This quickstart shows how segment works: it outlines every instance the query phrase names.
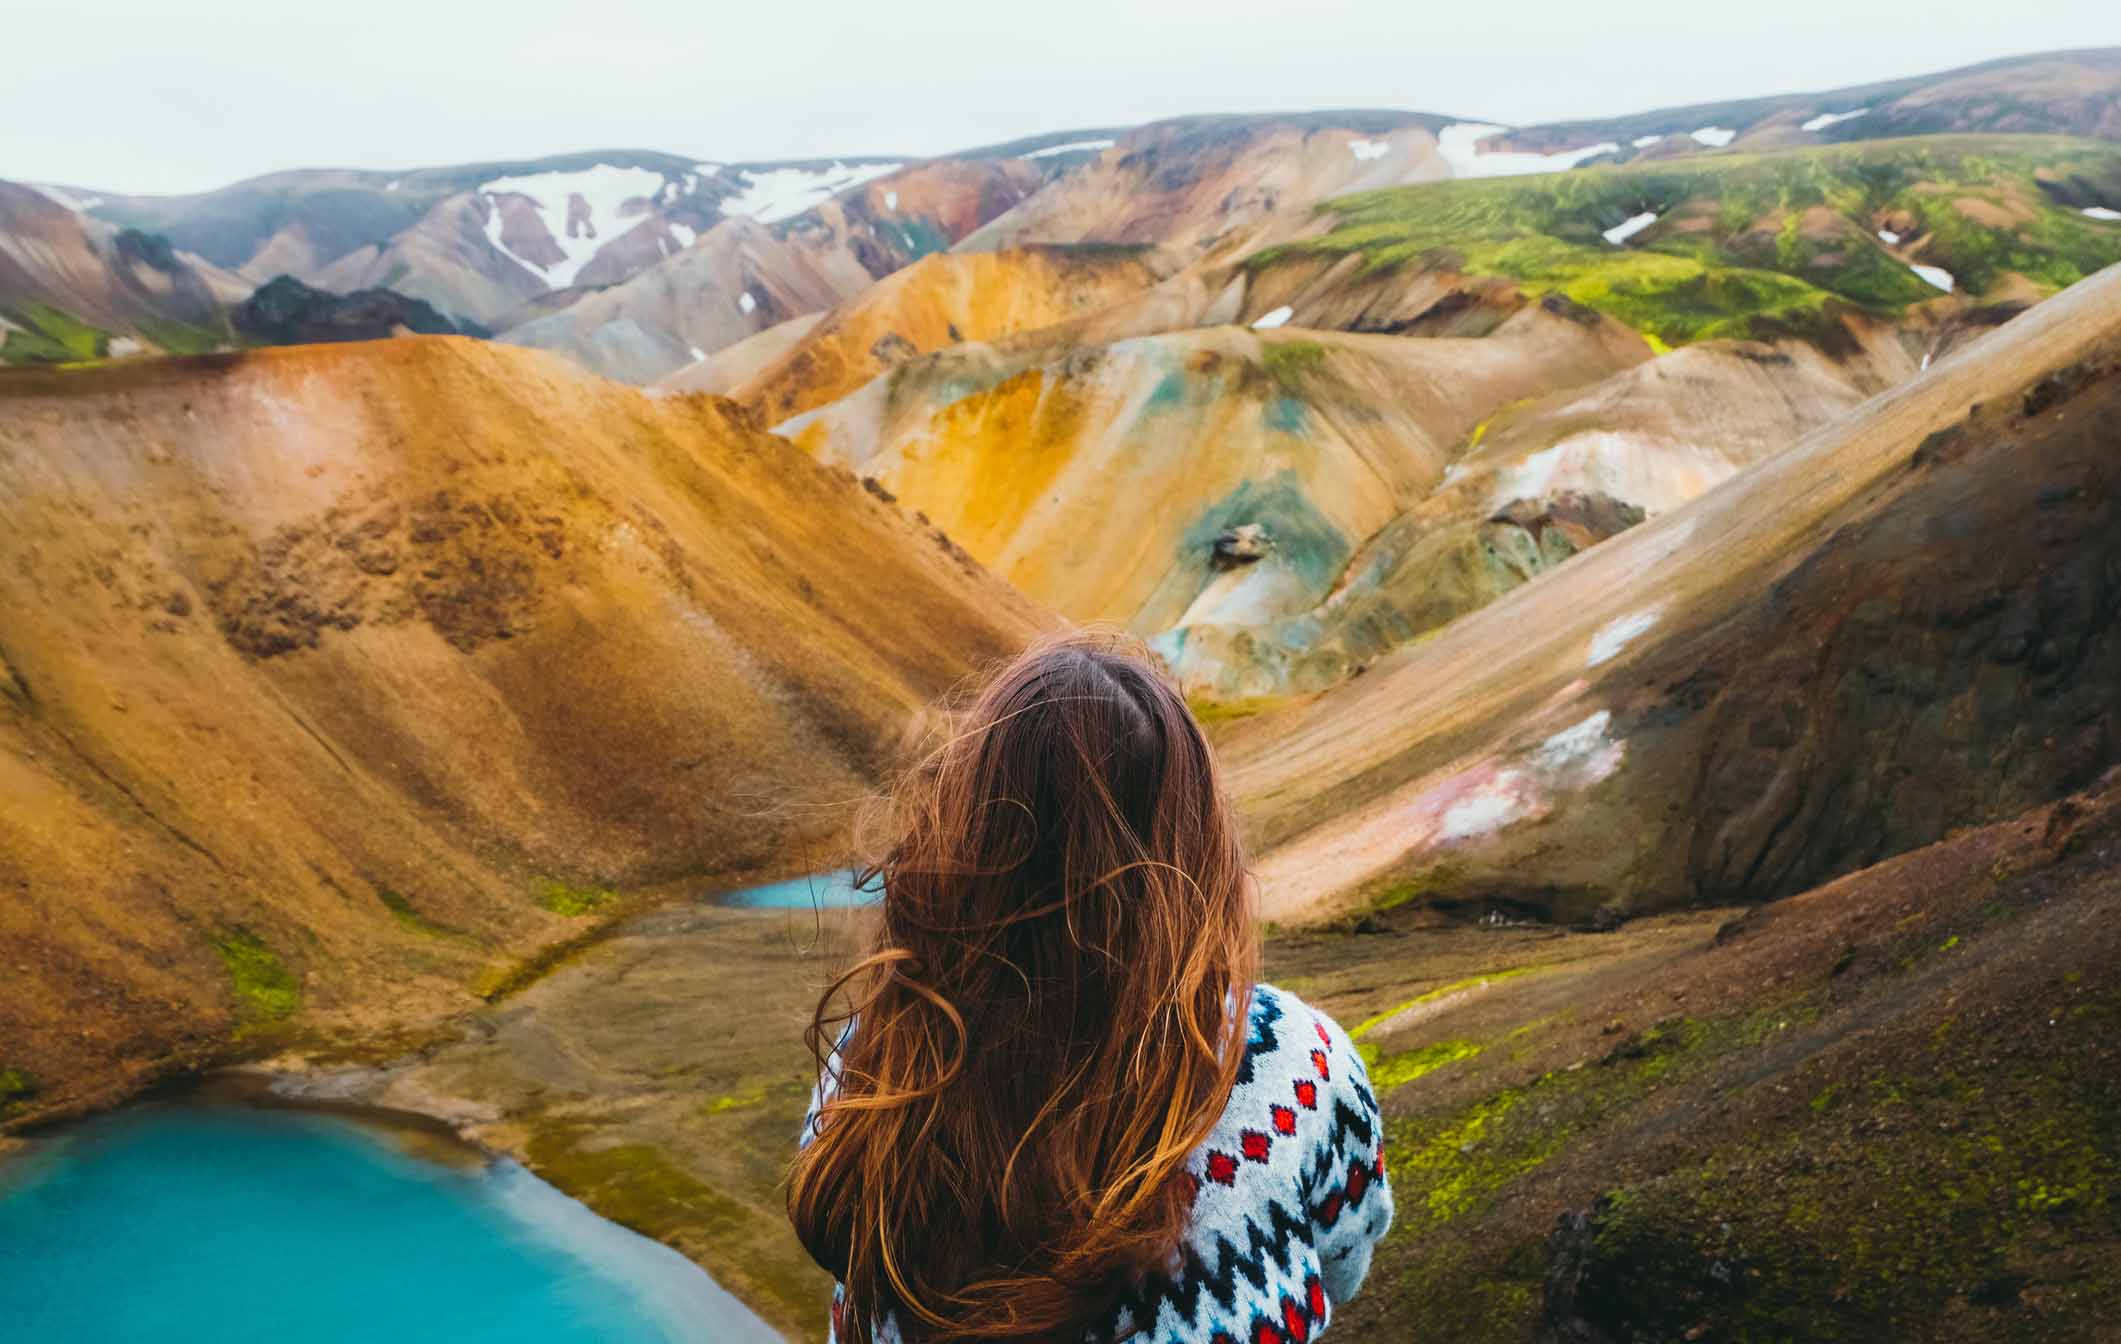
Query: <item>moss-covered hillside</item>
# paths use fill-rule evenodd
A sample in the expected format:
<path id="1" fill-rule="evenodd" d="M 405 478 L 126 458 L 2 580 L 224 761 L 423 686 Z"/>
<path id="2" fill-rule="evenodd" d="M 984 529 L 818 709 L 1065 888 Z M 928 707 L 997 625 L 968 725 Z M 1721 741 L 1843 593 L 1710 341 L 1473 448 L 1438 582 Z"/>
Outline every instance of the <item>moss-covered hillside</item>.
<path id="1" fill-rule="evenodd" d="M 2095 142 L 2036 136 L 1954 136 L 1864 143 L 1770 154 L 1718 156 L 1521 178 L 1455 181 L 1358 194 L 1327 203 L 1334 227 L 1321 236 L 1260 251 L 1247 263 L 1255 272 L 1286 263 L 1360 255 L 1365 272 L 1411 267 L 1507 278 L 1530 293 L 1560 292 L 1671 345 L 1705 339 L 1831 333 L 1832 317 L 1850 309 L 1890 318 L 1951 291 L 1991 303 L 2039 298 L 2121 259 L 2121 224 L 2087 215 L 2086 208 L 2121 202 L 2121 149 Z"/>

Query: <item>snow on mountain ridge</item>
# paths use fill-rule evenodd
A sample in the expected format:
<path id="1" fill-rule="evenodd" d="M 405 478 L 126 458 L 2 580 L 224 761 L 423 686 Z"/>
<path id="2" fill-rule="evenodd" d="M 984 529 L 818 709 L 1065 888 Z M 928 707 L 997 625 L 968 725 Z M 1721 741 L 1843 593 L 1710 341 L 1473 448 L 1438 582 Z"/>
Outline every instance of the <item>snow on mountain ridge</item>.
<path id="1" fill-rule="evenodd" d="M 487 219 L 487 236 L 495 248 L 543 278 L 552 289 L 569 287 L 602 246 L 624 232 L 626 219 L 644 213 L 665 187 L 664 175 L 654 170 L 597 164 L 585 169 L 491 179 L 478 188 L 494 206 Z M 494 197 L 504 194 L 522 195 L 532 202 L 564 259 L 544 266 L 509 250 L 502 241 L 501 211 Z M 581 201 L 583 209 L 578 213 L 574 202 Z"/>
<path id="2" fill-rule="evenodd" d="M 723 215 L 746 216 L 764 223 L 776 223 L 792 218 L 855 186 L 900 170 L 904 165 L 898 162 L 849 165 L 835 159 L 828 169 L 785 167 L 756 171 L 748 168 L 739 170 L 746 188 L 721 202 L 719 208 Z"/>

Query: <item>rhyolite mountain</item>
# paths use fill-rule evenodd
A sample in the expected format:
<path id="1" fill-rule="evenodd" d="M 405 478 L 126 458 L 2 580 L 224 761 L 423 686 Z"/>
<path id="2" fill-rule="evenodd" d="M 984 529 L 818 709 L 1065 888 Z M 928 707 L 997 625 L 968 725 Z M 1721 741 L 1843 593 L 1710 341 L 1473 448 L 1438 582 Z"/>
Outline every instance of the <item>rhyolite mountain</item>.
<path id="1" fill-rule="evenodd" d="M 19 1130 L 229 1061 L 274 1070 L 281 1087 L 437 1116 L 698 1262 L 796 1339 L 823 1332 L 826 1284 L 788 1233 L 779 1181 L 811 1080 L 797 1028 L 873 915 L 719 905 L 727 886 L 829 867 L 857 844 L 859 801 L 919 749 L 933 698 L 1065 620 L 1121 624 L 1152 642 L 1214 734 L 1259 876 L 1270 973 L 1348 1023 L 1370 1063 L 1402 1216 L 1335 1340 L 2104 1339 L 2121 1307 L 2121 1034 L 2121 518 L 2121 176 L 2115 51 L 2035 56 L 1865 87 L 1518 130 L 1407 111 L 1204 117 L 1054 135 L 936 159 L 737 166 L 627 151 L 399 173 L 292 173 L 176 201 L 0 186 L 0 308 L 7 361 L 82 367 L 0 370 L 0 610 L 0 1125 Z M 442 321 L 500 339 L 406 335 Z"/>
<path id="2" fill-rule="evenodd" d="M 1187 117 L 1138 127 L 1067 130 L 934 158 L 864 156 L 797 162 L 732 163 L 643 150 L 586 151 L 537 159 L 386 171 L 297 169 L 185 196 L 145 197 L 85 186 L 41 189 L 98 219 L 167 240 L 171 248 L 253 287 L 283 274 L 336 293 L 386 288 L 515 341 L 560 350 L 613 377 L 650 382 L 788 319 L 827 309 L 917 258 L 943 249 L 1082 242 L 1155 243 L 1184 255 L 1252 250 L 1304 230 L 1313 206 L 1344 193 L 1460 177 L 1480 177 L 1951 132 L 2116 136 L 2121 52 L 2110 49 L 2045 54 L 1862 87 L 1649 112 L 1625 118 L 1514 129 L 1446 115 L 1389 111 Z"/>

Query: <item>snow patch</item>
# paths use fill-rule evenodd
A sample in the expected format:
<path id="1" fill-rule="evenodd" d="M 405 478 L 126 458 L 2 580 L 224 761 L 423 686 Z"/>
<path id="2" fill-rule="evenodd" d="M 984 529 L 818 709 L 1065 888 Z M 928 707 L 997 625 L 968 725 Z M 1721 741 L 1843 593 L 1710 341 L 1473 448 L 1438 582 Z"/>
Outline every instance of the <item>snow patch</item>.
<path id="1" fill-rule="evenodd" d="M 900 170 L 902 163 L 848 165 L 836 160 L 826 169 L 780 168 L 757 172 L 742 169 L 743 190 L 721 202 L 719 208 L 724 215 L 749 217 L 765 224 L 783 221 L 807 211 L 847 189 Z"/>
<path id="2" fill-rule="evenodd" d="M 1503 771 L 1467 796 L 1451 805 L 1443 814 L 1437 837 L 1442 842 L 1458 841 L 1499 830 L 1529 815 L 1532 807 L 1521 786 L 1526 783 L 1525 776 L 1515 771 Z"/>
<path id="3" fill-rule="evenodd" d="M 895 191 L 886 191 L 885 196 L 885 204 L 888 211 L 897 211 L 899 204 L 899 194 Z"/>
<path id="4" fill-rule="evenodd" d="M 1565 171 L 1589 159 L 1620 151 L 1617 142 L 1607 142 L 1553 154 L 1502 152 L 1483 154 L 1477 149 L 1480 141 L 1504 132 L 1507 127 L 1478 123 L 1456 123 L 1441 130 L 1437 135 L 1439 152 L 1455 177 L 1493 177 Z"/>
<path id="5" fill-rule="evenodd" d="M 1592 637 L 1586 667 L 1595 668 L 1617 656 L 1625 647 L 1657 624 L 1661 615 L 1660 609 L 1653 608 L 1616 619 L 1603 627 Z"/>
<path id="6" fill-rule="evenodd" d="M 39 184 L 28 184 L 36 191 L 61 206 L 78 213 L 85 212 L 102 203 L 103 198 L 91 195 L 77 196 L 61 187 Z"/>
<path id="7" fill-rule="evenodd" d="M 1589 760 L 1605 743 L 1605 735 L 1611 721 L 1611 712 L 1601 710 L 1572 726 L 1546 738 L 1534 752 L 1533 760 L 1543 771 L 1560 772 Z"/>
<path id="8" fill-rule="evenodd" d="M 1689 134 L 1696 142 L 1708 147 L 1720 148 L 1728 146 L 1738 133 L 1733 129 L 1710 126 L 1695 130 Z"/>
<path id="9" fill-rule="evenodd" d="M 1866 107 L 1843 113 L 1822 113 L 1802 123 L 1801 127 L 1802 131 L 1815 133 L 1836 124 L 1864 116 L 1870 110 Z"/>
<path id="10" fill-rule="evenodd" d="M 688 347 L 694 363 L 704 362 L 707 358 L 707 353 L 695 346 L 696 347 Z"/>
<path id="11" fill-rule="evenodd" d="M 1902 239 L 1900 234 L 1886 230 L 1879 230 L 1876 236 L 1889 245 L 1898 245 Z"/>
<path id="12" fill-rule="evenodd" d="M 628 204 L 653 200 L 664 184 L 661 174 L 651 170 L 598 164 L 582 170 L 497 178 L 484 183 L 477 189 L 490 197 L 516 193 L 530 199 L 564 258 L 547 268 L 508 251 L 501 241 L 501 213 L 497 199 L 487 221 L 488 238 L 495 246 L 557 289 L 569 286 L 604 244 L 625 231 L 621 226 Z M 587 221 L 578 219 L 572 202 L 579 197 L 587 208 Z"/>
<path id="13" fill-rule="evenodd" d="M 1019 159 L 1040 159 L 1069 153 L 1099 151 L 1112 147 L 1116 142 L 1111 139 L 1094 139 L 1050 146 L 1019 155 Z"/>
<path id="14" fill-rule="evenodd" d="M 1617 246 L 1624 244 L 1626 240 L 1655 223 L 1659 216 L 1654 212 L 1644 212 L 1631 217 L 1619 225 L 1603 231 L 1604 238 L 1610 243 Z"/>
<path id="15" fill-rule="evenodd" d="M 756 299 L 748 290 L 740 294 L 738 301 L 738 306 L 741 312 L 748 315 L 755 311 L 758 305 Z"/>
<path id="16" fill-rule="evenodd" d="M 126 336 L 120 336 L 112 339 L 108 344 L 107 353 L 110 357 L 122 357 L 142 353 L 146 348 L 140 340 Z"/>
<path id="17" fill-rule="evenodd" d="M 1665 137 L 1660 134 L 1651 134 L 1635 138 L 1631 143 L 1634 148 L 1639 149 L 1646 148 L 1659 142 Z"/>
<path id="18" fill-rule="evenodd" d="M 1955 287 L 1955 279 L 1950 272 L 1938 267 L 1910 263 L 1910 269 L 1918 276 L 1931 285 L 1947 293 L 1952 292 Z"/>
<path id="19" fill-rule="evenodd" d="M 2084 208 L 2081 213 L 2091 218 L 2107 221 L 2121 221 L 2121 212 L 2107 207 L 2100 206 Z"/>
<path id="20" fill-rule="evenodd" d="M 384 187 L 385 192 L 396 192 L 401 188 L 402 180 L 393 180 Z"/>
<path id="21" fill-rule="evenodd" d="M 703 176 L 713 176 L 719 174 L 724 170 L 723 165 L 709 162 L 703 162 L 693 165 L 693 172 Z M 688 183 L 688 190 L 693 189 Z"/>
<path id="22" fill-rule="evenodd" d="M 667 226 L 671 234 L 677 241 L 681 249 L 690 248 L 697 237 L 697 231 L 689 226 L 675 222 L 670 222 Z"/>
<path id="23" fill-rule="evenodd" d="M 1391 148 L 1388 142 L 1359 139 L 1350 142 L 1348 147 L 1353 157 L 1359 161 L 1375 160 L 1384 156 Z"/>
<path id="24" fill-rule="evenodd" d="M 1288 322 L 1293 315 L 1293 307 L 1285 305 L 1266 313 L 1251 324 L 1252 329 L 1258 330 L 1278 328 Z"/>

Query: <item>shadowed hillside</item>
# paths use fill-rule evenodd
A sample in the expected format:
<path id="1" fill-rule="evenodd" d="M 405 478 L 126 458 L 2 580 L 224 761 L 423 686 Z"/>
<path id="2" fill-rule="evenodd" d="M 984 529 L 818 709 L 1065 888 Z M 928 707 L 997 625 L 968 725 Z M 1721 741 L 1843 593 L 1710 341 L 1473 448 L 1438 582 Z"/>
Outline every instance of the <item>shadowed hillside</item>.
<path id="1" fill-rule="evenodd" d="M 652 400 L 542 356 L 447 337 L 0 377 L 0 690 L 7 805 L 0 825 L 0 959 L 18 969 L 0 1005 L 1 1068 L 24 1071 L 42 1108 L 113 1099 L 171 1061 L 213 1058 L 238 1037 L 387 1036 L 507 983 L 518 958 L 578 934 L 644 884 L 799 870 L 847 825 L 844 804 L 877 777 L 917 708 L 1033 629 L 1032 610 L 934 531 L 916 527 L 843 474 L 816 467 L 707 397 Z"/>
<path id="2" fill-rule="evenodd" d="M 1781 896 L 1943 835 L 1953 825 L 2010 815 L 2086 782 L 2115 757 L 2117 663 L 2112 401 L 2117 395 L 2119 268 L 2073 288 L 1767 462 L 1371 668 L 1369 675 L 1286 714 L 1237 727 L 1228 744 L 1233 779 L 1266 850 L 1260 872 L 1276 908 L 1292 913 L 1344 892 L 1385 903 L 1414 897 L 1579 919 L 1601 905 L 1624 911 Z"/>

